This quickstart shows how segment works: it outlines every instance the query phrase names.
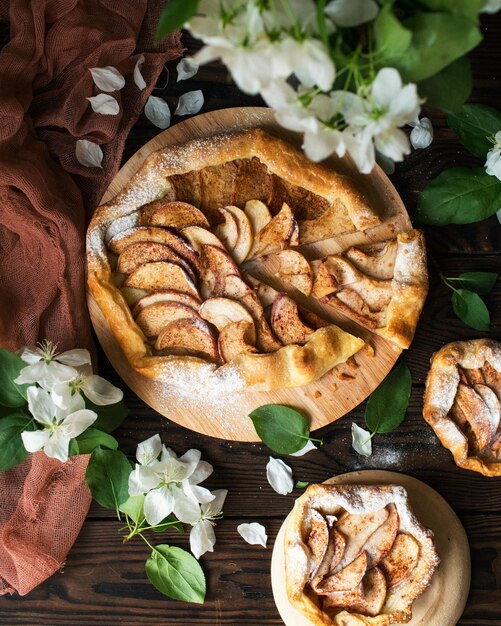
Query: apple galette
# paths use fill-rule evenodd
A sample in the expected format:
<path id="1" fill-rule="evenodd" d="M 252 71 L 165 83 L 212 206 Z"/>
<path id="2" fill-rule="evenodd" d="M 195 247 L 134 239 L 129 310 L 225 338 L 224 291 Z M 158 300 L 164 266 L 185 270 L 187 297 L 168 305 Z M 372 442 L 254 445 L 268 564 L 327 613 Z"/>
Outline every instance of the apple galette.
<path id="1" fill-rule="evenodd" d="M 252 283 L 252 263 L 276 254 L 281 266 L 281 277 L 308 296 L 319 291 L 321 280 L 297 247 L 344 233 L 353 233 L 377 226 L 382 221 L 348 177 L 308 161 L 298 149 L 257 129 L 248 131 L 202 139 L 153 153 L 116 198 L 98 208 L 91 222 L 87 236 L 88 285 L 131 366 L 148 377 L 172 382 L 172 372 L 187 371 L 186 384 L 198 388 L 204 377 L 214 382 L 231 376 L 239 389 L 266 390 L 303 385 L 315 380 L 360 350 L 364 341 L 296 303 L 292 294 L 279 293 L 266 285 Z M 360 252 L 356 280 L 340 289 L 340 302 L 352 304 L 357 321 L 405 346 L 410 343 L 426 290 L 426 269 L 421 235 L 401 234 L 396 245 L 390 242 Z M 348 250 L 346 262 L 355 264 Z M 378 299 L 379 309 L 374 311 L 374 298 Z M 402 260 L 406 254 L 413 267 Z M 336 259 L 330 256 L 329 269 Z M 368 279 L 371 269 L 377 273 Z"/>
<path id="2" fill-rule="evenodd" d="M 423 414 L 425 419 L 432 427 L 443 445 L 451 451 L 458 466 L 479 472 L 487 476 L 501 476 L 501 434 L 500 413 L 501 391 L 501 344 L 488 338 L 448 343 L 433 355 L 426 383 Z"/>
<path id="3" fill-rule="evenodd" d="M 406 492 L 403 487 L 390 485 L 367 486 L 311 484 L 296 502 L 286 527 L 285 544 L 286 588 L 290 603 L 316 626 L 384 626 L 388 624 L 408 622 L 412 616 L 412 604 L 429 584 L 439 561 L 432 539 L 432 533 L 421 525 L 410 509 Z"/>

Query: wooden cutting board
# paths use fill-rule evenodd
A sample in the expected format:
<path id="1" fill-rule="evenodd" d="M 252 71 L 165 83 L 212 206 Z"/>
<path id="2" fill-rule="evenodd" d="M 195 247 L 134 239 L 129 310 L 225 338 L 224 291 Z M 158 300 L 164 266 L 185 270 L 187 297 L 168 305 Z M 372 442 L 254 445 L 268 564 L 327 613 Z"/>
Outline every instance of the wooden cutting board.
<path id="1" fill-rule="evenodd" d="M 210 436 L 239 441 L 259 441 L 248 414 L 262 404 L 275 403 L 289 405 L 301 411 L 310 418 L 312 431 L 339 419 L 360 403 L 376 388 L 393 366 L 401 351 L 389 342 L 369 332 L 342 314 L 314 304 L 310 306 L 347 330 L 364 338 L 375 350 L 375 357 L 370 357 L 363 349 L 356 357 L 356 366 L 340 365 L 309 386 L 269 392 L 241 393 L 210 400 L 197 393 L 184 394 L 172 387 L 145 378 L 130 367 L 92 295 L 88 292 L 88 306 L 96 334 L 108 358 L 126 384 L 144 401 L 161 414 L 185 427 Z M 148 155 L 153 151 L 199 138 L 254 127 L 260 127 L 300 147 L 302 136 L 282 129 L 275 121 L 272 112 L 266 108 L 251 107 L 227 109 L 196 116 L 162 132 L 139 150 L 118 172 L 102 199 L 102 204 L 115 196 L 129 181 Z M 337 170 L 349 174 L 363 190 L 383 219 L 382 224 L 363 233 L 353 233 L 308 246 L 309 255 L 318 257 L 336 252 L 351 245 L 367 243 L 391 237 L 397 233 L 411 228 L 410 220 L 398 193 L 380 168 L 376 166 L 370 175 L 360 175 L 350 158 L 332 158 L 326 162 Z"/>
<path id="2" fill-rule="evenodd" d="M 471 571 L 469 544 L 465 531 L 456 515 L 444 499 L 434 490 L 424 483 L 410 476 L 394 472 L 375 470 L 366 470 L 339 475 L 324 482 L 331 484 L 388 484 L 401 485 L 407 490 L 411 506 L 418 520 L 426 527 L 433 531 L 435 544 L 440 560 L 440 564 L 432 579 L 430 586 L 415 602 L 412 609 L 413 617 L 407 626 L 455 626 L 463 612 L 469 592 Z M 312 622 L 295 609 L 288 601 L 285 584 L 284 540 L 287 517 L 276 538 L 272 555 L 271 574 L 273 593 L 276 605 L 286 626 L 311 626 Z"/>

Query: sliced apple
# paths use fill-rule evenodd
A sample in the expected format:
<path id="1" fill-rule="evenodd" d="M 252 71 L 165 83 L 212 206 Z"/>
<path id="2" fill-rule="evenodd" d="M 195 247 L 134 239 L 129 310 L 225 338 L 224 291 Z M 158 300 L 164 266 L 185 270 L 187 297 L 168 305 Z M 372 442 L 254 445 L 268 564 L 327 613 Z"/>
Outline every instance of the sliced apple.
<path id="1" fill-rule="evenodd" d="M 410 535 L 403 533 L 398 533 L 391 549 L 381 562 L 380 566 L 386 577 L 388 587 L 393 587 L 399 584 L 408 578 L 417 564 L 420 552 L 420 547 L 417 541 Z"/>
<path id="2" fill-rule="evenodd" d="M 201 298 L 189 294 L 171 290 L 166 290 L 164 291 L 158 291 L 149 294 L 146 292 L 136 300 L 132 309 L 132 314 L 134 317 L 138 315 L 141 310 L 148 306 L 162 302 L 176 302 L 188 306 L 198 312 L 201 302 Z"/>
<path id="3" fill-rule="evenodd" d="M 200 255 L 203 245 L 210 245 L 224 249 L 223 243 L 209 230 L 195 226 L 183 228 L 179 232 L 180 235 L 187 240 L 190 245 Z"/>
<path id="4" fill-rule="evenodd" d="M 310 549 L 312 556 L 312 560 L 310 570 L 310 576 L 314 577 L 324 558 L 329 545 L 330 532 L 328 523 L 325 517 L 318 511 L 314 509 L 311 511 L 310 524 L 310 532 L 306 543 Z"/>
<path id="5" fill-rule="evenodd" d="M 149 262 L 164 261 L 168 261 L 180 265 L 189 274 L 194 282 L 196 277 L 192 268 L 182 257 L 171 248 L 163 244 L 152 242 L 138 242 L 127 247 L 120 255 L 117 262 L 117 272 L 128 274 L 132 273 L 139 266 Z"/>
<path id="6" fill-rule="evenodd" d="M 245 205 L 245 212 L 251 225 L 254 236 L 255 236 L 272 220 L 272 216 L 266 204 L 265 204 L 259 200 L 249 200 Z"/>
<path id="7" fill-rule="evenodd" d="M 204 214 L 197 208 L 191 204 L 180 201 L 168 202 L 157 208 L 149 217 L 148 223 L 152 226 L 161 226 L 171 228 L 181 229 L 186 227 L 195 226 L 205 228 L 209 228 L 210 226 L 208 221 Z"/>
<path id="8" fill-rule="evenodd" d="M 238 238 L 232 252 L 232 255 L 236 263 L 242 263 L 247 257 L 253 244 L 254 237 L 251 224 L 248 217 L 243 210 L 235 206 L 230 205 L 225 207 L 225 210 L 231 213 L 237 224 L 238 232 Z"/>
<path id="9" fill-rule="evenodd" d="M 124 282 L 124 287 L 133 287 L 142 289 L 157 290 L 172 290 L 186 293 L 195 297 L 199 297 L 197 289 L 187 272 L 178 265 L 167 262 L 155 262 L 153 263 L 147 263 L 139 267 L 128 276 Z"/>
<path id="10" fill-rule="evenodd" d="M 304 308 L 299 306 L 298 310 L 300 318 L 306 322 L 306 324 L 310 326 L 316 330 L 331 325 L 329 322 L 323 319 L 315 313 Z"/>
<path id="11" fill-rule="evenodd" d="M 363 552 L 349 564 L 337 572 L 324 578 L 319 588 L 322 592 L 343 591 L 348 591 L 358 587 L 367 570 L 368 561 L 366 552 Z"/>
<path id="12" fill-rule="evenodd" d="M 202 305 L 199 310 L 200 316 L 215 326 L 220 331 L 226 326 L 231 323 L 242 321 L 249 323 L 254 327 L 254 322 L 252 317 L 246 308 L 238 302 L 228 298 L 219 297 L 207 299 Z M 255 344 L 255 335 L 251 342 Z M 250 337 L 254 336 L 250 333 Z"/>
<path id="13" fill-rule="evenodd" d="M 237 244 L 239 236 L 238 224 L 233 214 L 226 209 L 220 208 L 217 212 L 221 222 L 216 225 L 213 230 L 214 234 L 222 241 L 226 249 L 232 254 Z"/>
<path id="14" fill-rule="evenodd" d="M 294 218 L 293 225 L 293 226 L 289 241 L 289 246 L 296 247 L 300 245 L 300 240 L 299 227 L 297 222 Z"/>
<path id="15" fill-rule="evenodd" d="M 313 283 L 313 276 L 311 268 L 305 257 L 299 252 L 292 250 L 285 250 L 277 254 L 277 258 L 280 264 L 280 267 L 277 276 L 290 284 L 300 292 L 307 296 L 311 294 Z"/>
<path id="16" fill-rule="evenodd" d="M 255 327 L 253 322 L 240 321 L 231 323 L 225 326 L 219 334 L 218 345 L 220 354 L 225 362 L 235 361 L 241 354 L 250 354 L 258 352 L 253 344 L 252 339 L 255 334 Z"/>
<path id="17" fill-rule="evenodd" d="M 252 276 L 248 273 L 243 270 L 241 270 L 242 277 L 246 280 L 246 282 L 252 286 L 263 308 L 265 308 L 273 304 L 274 301 L 279 294 L 279 292 L 269 285 L 262 282 Z"/>
<path id="18" fill-rule="evenodd" d="M 359 602 L 362 596 L 362 583 L 356 588 L 348 591 L 336 592 L 331 592 L 321 596 L 323 610 L 324 609 L 349 608 Z"/>
<path id="19" fill-rule="evenodd" d="M 188 246 L 183 239 L 166 229 L 158 227 L 148 226 L 129 229 L 112 238 L 109 243 L 110 250 L 116 254 L 120 254 L 129 246 L 135 243 L 148 241 L 163 244 L 169 246 L 194 268 L 198 270 L 199 264 L 198 256 L 193 249 Z"/>
<path id="20" fill-rule="evenodd" d="M 142 298 L 148 296 L 150 292 L 147 290 L 138 288 L 126 287 L 122 287 L 121 292 L 127 304 L 131 307 L 135 306 L 138 301 Z"/>
<path id="21" fill-rule="evenodd" d="M 220 357 L 217 344 L 217 340 L 210 327 L 204 320 L 196 319 L 179 319 L 168 324 L 162 331 L 156 340 L 155 347 L 162 355 L 169 354 L 196 356 L 207 359 L 211 361 L 220 362 Z"/>
<path id="22" fill-rule="evenodd" d="M 346 208 L 340 200 L 337 200 L 322 213 L 318 218 L 309 220 L 300 220 L 299 225 L 300 240 L 302 244 L 320 241 L 327 238 L 330 238 L 337 234 L 353 230 L 353 224 Z"/>
<path id="23" fill-rule="evenodd" d="M 451 410 L 454 414 L 457 407 L 469 426 L 473 447 L 478 451 L 483 450 L 488 444 L 494 433 L 491 430 L 491 414 L 484 400 L 477 394 L 473 388 L 460 382 L 457 391 L 455 399 Z"/>
<path id="24" fill-rule="evenodd" d="M 492 436 L 496 433 L 499 427 L 501 416 L 501 406 L 500 401 L 492 389 L 486 385 L 480 384 L 475 385 L 475 390 L 477 393 L 483 400 L 489 410 L 491 422 L 491 430 Z"/>
<path id="25" fill-rule="evenodd" d="M 396 508 L 394 504 L 390 504 L 388 507 L 389 514 L 387 518 L 369 538 L 363 548 L 368 557 L 368 567 L 374 567 L 383 559 L 390 550 L 396 538 L 399 526 L 399 516 Z"/>
<path id="26" fill-rule="evenodd" d="M 315 272 L 315 276 L 312 288 L 312 295 L 316 298 L 321 300 L 327 296 L 337 291 L 339 285 L 333 275 L 329 271 L 324 261 L 319 263 L 314 263 Z"/>
<path id="27" fill-rule="evenodd" d="M 386 599 L 387 589 L 386 579 L 381 569 L 377 567 L 373 567 L 367 571 L 362 583 L 363 590 L 360 600 L 350 606 L 351 610 L 369 616 L 375 616 L 379 615 L 384 605 Z"/>
<path id="28" fill-rule="evenodd" d="M 501 398 L 501 373 L 493 367 L 489 361 L 485 361 L 482 371 L 485 380 L 485 384 L 489 386 L 496 394 L 498 398 Z"/>
<path id="29" fill-rule="evenodd" d="M 175 302 L 159 302 L 149 305 L 141 309 L 136 318 L 136 322 L 147 337 L 157 337 L 165 327 L 172 322 L 181 319 L 201 319 L 200 315 L 191 307 Z"/>
<path id="30" fill-rule="evenodd" d="M 346 540 L 346 548 L 342 559 L 333 573 L 335 573 L 344 567 L 356 558 L 362 551 L 370 536 L 385 522 L 389 515 L 389 511 L 385 508 L 374 512 L 363 514 L 356 514 L 346 513 L 340 517 L 336 525 L 337 530 L 342 533 Z"/>
<path id="31" fill-rule="evenodd" d="M 378 279 L 392 279 L 394 274 L 394 269 L 398 246 L 397 238 L 388 241 L 365 247 L 353 247 L 348 250 L 345 255 L 359 270 L 368 275 Z"/>
<path id="32" fill-rule="evenodd" d="M 225 250 L 217 246 L 203 244 L 200 256 L 201 264 L 200 268 L 201 278 L 201 292 L 204 299 L 223 295 L 225 282 L 228 276 L 239 276 L 238 269 L 231 257 Z"/>
<path id="33" fill-rule="evenodd" d="M 255 235 L 252 248 L 247 258 L 252 259 L 268 254 L 277 252 L 284 249 L 288 244 L 294 229 L 294 218 L 290 207 L 284 203 L 279 213 L 272 218 L 270 222 Z"/>
<path id="34" fill-rule="evenodd" d="M 280 294 L 275 300 L 272 307 L 271 318 L 271 326 L 276 335 L 285 345 L 294 344 L 303 345 L 307 340 L 315 331 L 311 328 L 303 323 L 299 317 L 297 304 L 285 294 Z"/>

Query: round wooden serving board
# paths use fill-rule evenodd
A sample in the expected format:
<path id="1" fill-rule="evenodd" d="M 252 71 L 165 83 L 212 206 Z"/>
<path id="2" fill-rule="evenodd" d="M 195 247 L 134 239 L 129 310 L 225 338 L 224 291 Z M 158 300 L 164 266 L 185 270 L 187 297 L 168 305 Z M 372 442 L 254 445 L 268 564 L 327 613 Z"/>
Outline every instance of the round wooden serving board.
<path id="1" fill-rule="evenodd" d="M 455 626 L 463 612 L 469 592 L 471 571 L 469 545 L 465 531 L 456 515 L 444 499 L 434 490 L 424 483 L 410 476 L 394 472 L 375 470 L 366 470 L 342 474 L 324 482 L 331 484 L 390 484 L 401 485 L 407 490 L 411 506 L 419 521 L 426 527 L 433 531 L 435 544 L 440 560 L 440 564 L 427 590 L 417 599 L 412 608 L 413 617 L 407 626 Z M 285 580 L 284 539 L 288 517 L 284 522 L 276 538 L 272 555 L 271 576 L 274 599 L 279 612 L 286 626 L 311 626 L 312 622 L 305 617 L 290 604 L 287 596 Z"/>
<path id="2" fill-rule="evenodd" d="M 181 394 L 179 390 L 146 378 L 132 369 L 123 354 L 98 306 L 88 292 L 88 304 L 95 331 L 107 357 L 128 386 L 143 400 L 160 413 L 181 425 L 206 435 L 237 441 L 259 441 L 248 414 L 262 404 L 277 403 L 288 405 L 300 410 L 310 417 L 312 431 L 340 418 L 364 400 L 379 384 L 390 370 L 401 351 L 389 342 L 361 327 L 343 315 L 316 303 L 309 303 L 310 308 L 315 309 L 348 331 L 359 335 L 374 347 L 376 356 L 370 357 L 363 349 L 356 357 L 357 368 L 352 369 L 346 364 L 339 366 L 309 386 L 275 391 L 233 394 L 216 400 L 204 398 L 202 393 Z M 254 127 L 260 127 L 300 147 L 302 136 L 285 130 L 277 125 L 270 109 L 249 107 L 222 110 L 196 116 L 162 132 L 143 147 L 123 166 L 114 179 L 102 199 L 102 204 L 115 196 L 128 182 L 151 152 L 198 138 Z M 308 256 L 321 256 L 334 253 L 351 245 L 367 243 L 392 237 L 397 233 L 411 228 L 409 217 L 397 192 L 383 172 L 376 166 L 371 174 L 366 176 L 359 174 L 351 160 L 333 158 L 326 162 L 339 171 L 349 174 L 364 191 L 382 218 L 382 224 L 365 232 L 351 233 L 308 246 Z"/>

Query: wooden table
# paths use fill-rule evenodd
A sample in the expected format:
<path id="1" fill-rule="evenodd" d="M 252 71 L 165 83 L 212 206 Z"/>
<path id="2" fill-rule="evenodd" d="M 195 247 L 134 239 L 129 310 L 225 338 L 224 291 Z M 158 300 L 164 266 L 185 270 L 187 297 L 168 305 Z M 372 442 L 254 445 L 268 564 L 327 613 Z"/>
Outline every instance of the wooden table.
<path id="1" fill-rule="evenodd" d="M 207 600 L 203 606 L 172 602 L 156 591 L 145 578 L 144 562 L 149 553 L 141 541 L 123 547 L 118 523 L 111 513 L 94 504 L 63 569 L 23 599 L 17 596 L 0 598 L 0 623 L 4 626 L 119 624 L 123 626 L 209 626 L 278 626 L 281 622 L 272 597 L 270 577 L 271 547 L 281 524 L 299 491 L 285 497 L 275 494 L 266 481 L 265 468 L 270 451 L 260 444 L 237 444 L 200 436 L 165 420 L 125 388 L 125 400 L 132 413 L 116 433 L 124 452 L 132 457 L 138 442 L 160 431 L 163 440 L 179 453 L 195 446 L 216 468 L 206 486 L 229 489 L 224 519 L 218 523 L 216 551 L 201 558 L 208 582 Z M 431 281 L 429 296 L 412 346 L 405 357 L 413 373 L 413 389 L 407 419 L 396 432 L 376 437 L 373 456 L 367 459 L 356 454 L 351 447 L 350 427 L 353 420 L 362 425 L 365 404 L 360 405 L 346 417 L 316 433 L 325 441 L 321 449 L 302 458 L 288 457 L 297 480 L 322 481 L 332 475 L 357 469 L 377 468 L 405 472 L 424 481 L 442 494 L 457 512 L 468 533 L 472 554 L 472 586 L 460 626 L 492 626 L 501 624 L 501 479 L 490 479 L 456 468 L 449 452 L 442 447 L 421 416 L 424 383 L 431 354 L 448 341 L 481 336 L 454 317 L 450 303 L 450 293 L 437 276 L 437 267 L 450 276 L 469 270 L 501 271 L 501 228 L 495 217 L 475 225 L 425 229 L 429 248 Z M 427 109 L 435 130 L 435 140 L 429 149 L 415 152 L 398 168 L 392 179 L 412 215 L 418 195 L 426 183 L 446 167 L 478 165 L 477 161 L 463 149 L 440 113 Z M 196 78 L 176 84 L 175 62 L 169 66 L 170 83 L 154 93 L 167 99 L 173 111 L 179 95 L 189 90 L 202 88 L 205 98 L 204 111 L 236 106 L 261 105 L 260 99 L 245 96 L 232 84 L 223 68 L 215 64 L 202 68 Z M 501 15 L 483 18 L 485 40 L 472 56 L 475 85 L 472 101 L 501 107 L 501 69 L 500 65 Z M 269 536 L 268 549 L 245 544 L 235 529 L 240 522 L 258 521 L 265 525 Z M 143 116 L 130 134 L 124 157 L 124 161 L 158 132 Z M 494 292 L 485 298 L 493 318 L 491 337 L 501 338 L 501 282 Z M 123 386 L 102 354 L 101 375 Z M 187 548 L 189 538 L 175 536 L 171 542 Z M 185 38 L 188 49 L 193 50 L 196 44 Z M 165 76 L 160 77 L 159 86 L 165 84 Z"/>

